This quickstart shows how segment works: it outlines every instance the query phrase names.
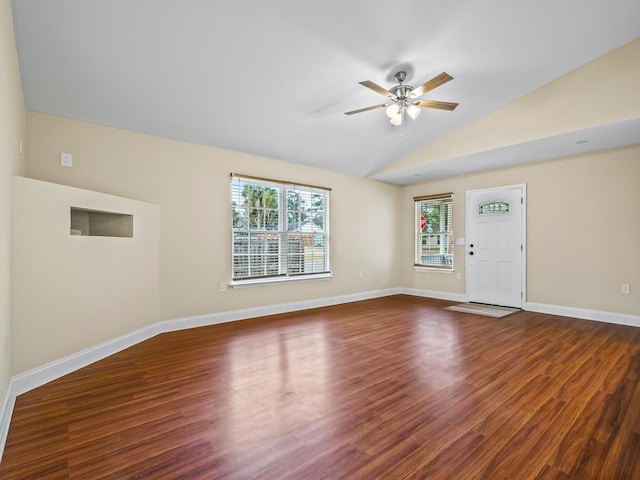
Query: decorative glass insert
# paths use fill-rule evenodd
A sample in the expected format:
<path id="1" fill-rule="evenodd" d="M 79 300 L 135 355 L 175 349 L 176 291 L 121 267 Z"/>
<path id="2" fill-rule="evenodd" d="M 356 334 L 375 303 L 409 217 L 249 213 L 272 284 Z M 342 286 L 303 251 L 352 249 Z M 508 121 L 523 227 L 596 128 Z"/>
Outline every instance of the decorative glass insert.
<path id="1" fill-rule="evenodd" d="M 488 215 L 505 214 L 510 212 L 510 205 L 508 202 L 500 201 L 493 201 L 479 205 L 479 215 Z"/>

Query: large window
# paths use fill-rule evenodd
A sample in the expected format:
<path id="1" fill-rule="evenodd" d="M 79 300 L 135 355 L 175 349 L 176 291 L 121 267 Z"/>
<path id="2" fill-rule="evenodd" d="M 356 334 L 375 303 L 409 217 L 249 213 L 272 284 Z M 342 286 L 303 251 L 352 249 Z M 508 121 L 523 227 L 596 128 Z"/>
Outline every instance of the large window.
<path id="1" fill-rule="evenodd" d="M 453 270 L 453 200 L 451 192 L 446 194 L 414 197 L 415 205 L 415 229 L 416 233 L 415 266 L 420 267 L 427 267 Z"/>
<path id="2" fill-rule="evenodd" d="M 232 280 L 237 283 L 250 283 L 264 279 L 276 280 L 304 276 L 327 276 L 330 271 L 329 244 L 329 189 L 232 174 L 231 180 L 233 244 L 232 249 Z"/>

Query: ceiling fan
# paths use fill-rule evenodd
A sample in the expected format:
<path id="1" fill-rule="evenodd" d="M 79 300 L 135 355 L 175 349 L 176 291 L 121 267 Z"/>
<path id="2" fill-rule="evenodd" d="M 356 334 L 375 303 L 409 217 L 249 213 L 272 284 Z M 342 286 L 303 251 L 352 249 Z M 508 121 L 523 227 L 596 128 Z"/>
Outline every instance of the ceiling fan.
<path id="1" fill-rule="evenodd" d="M 380 108 L 386 108 L 386 114 L 390 119 L 390 123 L 395 126 L 401 126 L 404 131 L 405 119 L 405 113 L 415 120 L 421 112 L 421 108 L 432 108 L 453 111 L 458 105 L 458 103 L 445 102 L 430 100 L 420 100 L 419 97 L 436 88 L 450 81 L 454 78 L 445 72 L 438 75 L 416 88 L 412 86 L 403 84 L 407 75 L 405 71 L 398 71 L 393 77 L 400 83 L 388 90 L 370 81 L 363 81 L 358 83 L 389 99 L 388 103 L 376 105 L 346 112 L 345 115 L 351 115 L 368 111 Z"/>

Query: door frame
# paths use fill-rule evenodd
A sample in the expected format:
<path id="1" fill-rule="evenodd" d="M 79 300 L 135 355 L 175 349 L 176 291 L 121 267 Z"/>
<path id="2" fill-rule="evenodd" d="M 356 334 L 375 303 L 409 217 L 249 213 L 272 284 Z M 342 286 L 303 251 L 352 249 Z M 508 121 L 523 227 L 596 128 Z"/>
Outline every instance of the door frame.
<path id="1" fill-rule="evenodd" d="M 526 227 L 527 223 L 527 183 L 510 185 L 471 190 L 467 190 L 465 196 L 465 291 L 466 301 L 469 302 L 469 293 L 470 289 L 469 280 L 469 263 L 470 259 L 468 243 L 466 238 L 469 227 L 470 217 L 473 212 L 470 212 L 468 199 L 471 194 L 488 193 L 493 191 L 498 192 L 511 189 L 520 189 L 522 196 L 521 223 L 522 258 L 521 273 L 522 298 L 520 308 L 524 309 L 527 301 L 527 285 L 526 281 L 527 275 L 527 231 Z"/>

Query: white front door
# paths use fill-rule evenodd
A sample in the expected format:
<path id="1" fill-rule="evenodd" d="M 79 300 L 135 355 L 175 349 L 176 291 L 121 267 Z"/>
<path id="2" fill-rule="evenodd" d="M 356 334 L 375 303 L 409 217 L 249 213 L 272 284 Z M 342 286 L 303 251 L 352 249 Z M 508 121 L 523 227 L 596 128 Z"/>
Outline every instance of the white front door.
<path id="1" fill-rule="evenodd" d="M 467 294 L 469 302 L 474 302 L 521 308 L 524 301 L 524 284 L 525 250 L 523 229 L 525 213 L 525 184 L 499 188 L 468 191 L 466 197 L 466 254 Z"/>

